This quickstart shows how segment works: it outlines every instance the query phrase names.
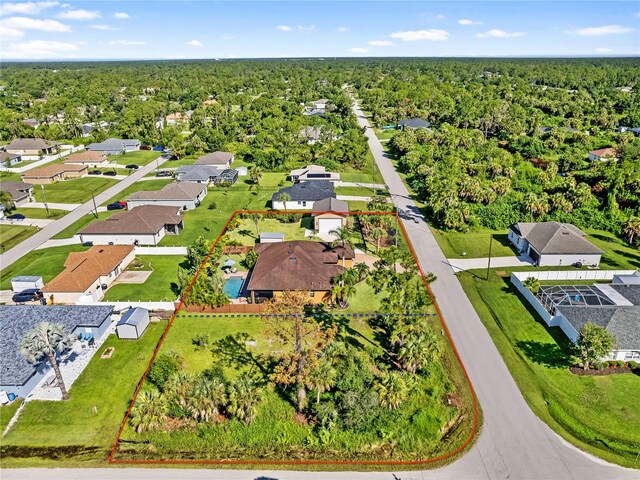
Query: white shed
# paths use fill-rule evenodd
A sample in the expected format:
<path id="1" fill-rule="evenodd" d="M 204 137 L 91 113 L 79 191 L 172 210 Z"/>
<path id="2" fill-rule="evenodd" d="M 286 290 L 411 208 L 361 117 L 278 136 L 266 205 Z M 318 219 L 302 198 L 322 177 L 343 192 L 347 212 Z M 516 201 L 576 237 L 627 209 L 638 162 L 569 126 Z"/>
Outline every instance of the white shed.
<path id="1" fill-rule="evenodd" d="M 237 171 L 239 176 L 246 176 L 248 175 L 248 171 L 247 167 L 237 167 L 236 170 Z"/>
<path id="2" fill-rule="evenodd" d="M 42 277 L 38 276 L 18 276 L 11 279 L 12 290 L 15 292 L 20 292 L 26 289 L 38 289 L 44 286 Z"/>
<path id="3" fill-rule="evenodd" d="M 284 242 L 284 233 L 276 232 L 262 232 L 260 235 L 260 243 L 279 243 Z"/>
<path id="4" fill-rule="evenodd" d="M 135 308 L 130 308 L 122 317 L 116 326 L 116 332 L 119 339 L 138 339 L 145 331 L 150 321 L 149 318 L 149 314 L 148 309 L 137 307 Z"/>

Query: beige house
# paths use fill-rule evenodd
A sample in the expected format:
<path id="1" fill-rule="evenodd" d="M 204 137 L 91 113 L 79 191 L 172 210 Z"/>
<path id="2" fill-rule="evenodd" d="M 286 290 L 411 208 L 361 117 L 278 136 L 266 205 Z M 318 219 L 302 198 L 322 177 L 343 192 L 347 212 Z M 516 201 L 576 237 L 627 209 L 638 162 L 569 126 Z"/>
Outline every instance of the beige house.
<path id="1" fill-rule="evenodd" d="M 616 161 L 620 159 L 620 153 L 617 149 L 609 147 L 598 149 L 589 152 L 589 161 L 605 161 L 612 160 Z"/>
<path id="2" fill-rule="evenodd" d="M 37 138 L 18 138 L 11 141 L 9 144 L 5 146 L 4 150 L 9 153 L 28 156 L 49 155 L 54 154 L 57 147 L 61 145 L 59 142 L 52 142 Z"/>
<path id="3" fill-rule="evenodd" d="M 10 196 L 14 207 L 24 206 L 33 200 L 33 185 L 28 183 L 8 181 L 0 182 L 0 191 L 5 192 Z"/>
<path id="4" fill-rule="evenodd" d="M 314 221 L 314 229 L 317 234 L 328 234 L 330 231 L 345 227 L 346 225 L 349 209 L 348 202 L 331 197 L 315 202 L 313 206 L 312 213 Z"/>
<path id="5" fill-rule="evenodd" d="M 234 160 L 234 154 L 229 152 L 216 151 L 205 155 L 198 158 L 195 162 L 196 165 L 209 165 L 216 166 L 223 169 L 228 169 Z"/>
<path id="6" fill-rule="evenodd" d="M 88 167 L 85 165 L 79 164 L 54 164 L 52 165 L 48 165 L 38 168 L 28 170 L 21 174 L 22 180 L 27 183 L 36 184 L 48 184 L 69 179 L 82 177 L 88 173 Z"/>
<path id="7" fill-rule="evenodd" d="M 71 252 L 65 262 L 65 269 L 41 290 L 47 299 L 53 294 L 53 302 L 57 304 L 73 304 L 101 300 L 106 290 L 126 268 L 135 257 L 135 251 L 133 245 L 101 245 L 90 248 L 87 252 Z"/>
<path id="8" fill-rule="evenodd" d="M 71 164 L 84 165 L 91 168 L 104 167 L 108 166 L 108 161 L 107 157 L 103 152 L 95 151 L 85 151 L 68 155 L 70 156 L 65 157 L 64 164 Z"/>

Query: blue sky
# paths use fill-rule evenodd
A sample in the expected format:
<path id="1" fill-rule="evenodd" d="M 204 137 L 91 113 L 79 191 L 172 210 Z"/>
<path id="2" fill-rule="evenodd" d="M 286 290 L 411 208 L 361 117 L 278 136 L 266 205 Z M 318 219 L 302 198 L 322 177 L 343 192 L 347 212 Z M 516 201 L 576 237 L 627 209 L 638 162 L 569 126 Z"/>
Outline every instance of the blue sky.
<path id="1" fill-rule="evenodd" d="M 21 2 L 9 2 L 2 0 L 0 4 L 0 57 L 4 60 L 35 59 L 141 59 L 409 56 L 574 56 L 640 55 L 640 4 L 635 1 L 622 2 L 604 1 L 487 1 L 411 2 L 361 1 L 352 2 L 274 1 L 97 1 L 69 2 L 52 0 Z"/>

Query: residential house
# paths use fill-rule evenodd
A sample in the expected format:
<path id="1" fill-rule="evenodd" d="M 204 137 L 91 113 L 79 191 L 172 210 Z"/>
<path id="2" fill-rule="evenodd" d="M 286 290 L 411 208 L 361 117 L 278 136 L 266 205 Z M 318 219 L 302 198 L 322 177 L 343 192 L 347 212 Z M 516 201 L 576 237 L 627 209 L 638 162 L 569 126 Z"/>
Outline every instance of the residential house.
<path id="1" fill-rule="evenodd" d="M 188 182 L 169 183 L 160 190 L 150 191 L 141 191 L 131 194 L 127 199 L 127 204 L 130 209 L 145 205 L 154 205 L 178 207 L 184 210 L 191 210 L 196 208 L 201 202 L 207 194 L 207 185 L 198 183 Z"/>
<path id="2" fill-rule="evenodd" d="M 9 181 L 0 182 L 0 191 L 6 192 L 11 198 L 14 207 L 24 206 L 24 205 L 29 203 L 33 198 L 33 185 L 28 183 Z"/>
<path id="3" fill-rule="evenodd" d="M 618 150 L 610 147 L 598 149 L 589 152 L 589 161 L 607 161 L 612 160 L 616 161 L 620 159 L 620 154 Z"/>
<path id="4" fill-rule="evenodd" d="M 109 162 L 107 158 L 105 153 L 97 151 L 86 150 L 86 151 L 71 154 L 64 159 L 64 164 L 75 164 L 84 165 L 91 168 L 106 167 Z"/>
<path id="5" fill-rule="evenodd" d="M 39 127 L 40 126 L 40 122 L 37 119 L 33 118 L 29 118 L 22 121 L 23 124 L 30 127 L 35 129 Z"/>
<path id="6" fill-rule="evenodd" d="M 333 279 L 336 275 L 353 266 L 354 252 L 350 245 L 333 247 L 326 243 L 310 241 L 293 241 L 278 243 L 260 243 L 255 246 L 255 251 L 258 255 L 257 261 L 250 273 L 246 288 L 250 293 L 253 302 L 257 297 L 264 298 L 278 297 L 286 290 L 302 290 L 307 291 L 309 303 L 315 304 L 330 301 L 330 292 L 333 286 Z"/>
<path id="7" fill-rule="evenodd" d="M 635 128 L 625 127 L 627 126 L 621 126 L 623 127 L 619 127 L 617 131 L 620 133 L 622 133 L 628 131 L 632 132 L 635 136 L 640 136 L 640 129 L 639 127 Z"/>
<path id="8" fill-rule="evenodd" d="M 330 197 L 321 200 L 314 203 L 312 210 L 312 214 L 314 221 L 314 228 L 315 232 L 321 235 L 329 234 L 330 231 L 340 229 L 345 227 L 349 213 L 349 207 L 347 202 Z"/>
<path id="9" fill-rule="evenodd" d="M 327 109 L 327 105 L 329 101 L 328 99 L 323 98 L 310 102 L 310 103 L 314 108 L 319 109 Z"/>
<path id="10" fill-rule="evenodd" d="M 18 138 L 13 140 L 3 148 L 7 153 L 18 154 L 28 156 L 50 155 L 55 153 L 57 148 L 61 145 L 59 142 L 52 142 L 39 138 Z"/>
<path id="11" fill-rule="evenodd" d="M 102 142 L 93 143 L 85 147 L 88 150 L 100 152 L 106 155 L 116 155 L 138 150 L 140 149 L 141 144 L 140 140 L 134 139 L 124 139 L 110 138 Z"/>
<path id="12" fill-rule="evenodd" d="M 234 154 L 229 152 L 216 151 L 205 155 L 198 158 L 195 163 L 197 165 L 205 165 L 216 166 L 224 169 L 228 169 L 234 160 Z"/>
<path id="13" fill-rule="evenodd" d="M 52 297 L 55 304 L 69 304 L 84 303 L 101 300 L 106 290 L 126 268 L 135 257 L 134 247 L 130 245 L 95 245 L 85 252 L 70 252 L 64 264 L 65 269 L 41 289 L 46 298 Z"/>
<path id="14" fill-rule="evenodd" d="M 188 111 L 185 115 L 179 112 L 168 114 L 165 118 L 166 125 L 175 125 L 180 123 L 184 123 L 188 122 L 191 116 Z"/>
<path id="15" fill-rule="evenodd" d="M 48 322 L 62 324 L 67 331 L 77 338 L 80 334 L 91 335 L 95 338 L 99 338 L 105 333 L 115 317 L 113 313 L 113 306 L 106 305 L 92 306 L 67 306 L 17 305 L 13 306 L 0 306 L 0 351 L 2 351 L 2 362 L 0 366 L 0 390 L 17 395 L 25 399 L 47 374 L 53 375 L 48 359 L 44 359 L 35 364 L 28 362 L 20 350 L 20 343 L 27 333 L 42 322 Z"/>
<path id="16" fill-rule="evenodd" d="M 82 177 L 88 173 L 88 168 L 86 165 L 78 164 L 68 164 L 52 164 L 41 167 L 28 170 L 21 174 L 22 180 L 28 183 L 35 184 L 49 184 L 69 179 Z"/>
<path id="17" fill-rule="evenodd" d="M 118 245 L 156 245 L 168 234 L 178 234 L 183 228 L 183 218 L 179 213 L 181 208 L 177 207 L 153 205 L 144 205 L 128 211 L 120 212 L 114 214 L 106 220 L 93 222 L 77 233 L 81 243 L 90 242 L 99 245 L 113 244 Z"/>
<path id="18" fill-rule="evenodd" d="M 426 129 L 430 129 L 431 124 L 427 121 L 420 118 L 414 117 L 415 118 L 404 119 L 397 122 L 396 128 L 403 130 L 407 128 L 413 130 L 422 128 Z"/>
<path id="19" fill-rule="evenodd" d="M 313 108 L 307 107 L 303 113 L 303 115 L 308 116 L 317 116 L 323 118 L 326 116 L 326 110 L 324 109 Z"/>
<path id="20" fill-rule="evenodd" d="M 295 183 L 313 181 L 328 181 L 333 183 L 340 181 L 340 174 L 333 172 L 327 172 L 325 166 L 313 165 L 307 165 L 307 166 L 297 169 L 291 171 L 290 176 L 291 180 Z"/>
<path id="21" fill-rule="evenodd" d="M 307 181 L 293 184 L 292 186 L 283 188 L 274 193 L 271 198 L 272 208 L 276 210 L 313 210 L 314 202 L 331 197 L 335 198 L 336 196 L 332 182 L 325 180 L 318 181 Z M 282 195 L 288 195 L 290 199 L 285 202 L 278 199 Z"/>
<path id="22" fill-rule="evenodd" d="M 537 266 L 567 266 L 577 264 L 592 266 L 599 265 L 603 251 L 584 238 L 586 234 L 573 225 L 567 223 L 551 222 L 530 223 L 520 222 L 509 227 L 508 238 L 518 251 L 529 256 Z"/>
<path id="23" fill-rule="evenodd" d="M 5 152 L 6 151 L 0 151 L 0 166 L 5 167 L 10 167 L 22 161 L 21 154 Z"/>
<path id="24" fill-rule="evenodd" d="M 210 165 L 185 165 L 174 170 L 174 174 L 177 181 L 182 182 L 191 182 L 209 184 L 215 184 L 220 183 L 220 177 L 224 169 Z"/>
<path id="25" fill-rule="evenodd" d="M 81 136 L 85 138 L 91 136 L 94 130 L 99 129 L 103 129 L 109 127 L 110 123 L 105 121 L 101 121 L 96 124 L 95 122 L 88 123 L 82 124 L 82 132 Z"/>

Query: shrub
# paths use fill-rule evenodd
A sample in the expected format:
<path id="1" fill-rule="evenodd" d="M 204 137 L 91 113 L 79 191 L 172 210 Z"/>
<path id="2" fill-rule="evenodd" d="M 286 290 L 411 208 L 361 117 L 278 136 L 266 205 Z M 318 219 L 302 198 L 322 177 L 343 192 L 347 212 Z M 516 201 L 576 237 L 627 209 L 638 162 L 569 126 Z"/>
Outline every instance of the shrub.
<path id="1" fill-rule="evenodd" d="M 608 363 L 606 362 L 596 362 L 594 365 L 595 370 L 602 370 L 608 367 Z"/>
<path id="2" fill-rule="evenodd" d="M 625 366 L 625 362 L 623 360 L 619 360 L 616 362 L 616 366 L 619 368 L 623 368 Z"/>
<path id="3" fill-rule="evenodd" d="M 602 363 L 606 364 L 608 367 L 615 368 L 618 366 L 616 361 L 609 361 L 605 362 Z"/>
<path id="4" fill-rule="evenodd" d="M 244 265 L 249 269 L 253 267 L 257 261 L 258 256 L 256 252 L 252 250 L 246 253 L 244 260 Z"/>
<path id="5" fill-rule="evenodd" d="M 638 363 L 634 361 L 629 361 L 627 365 L 628 365 L 628 367 L 632 369 L 636 369 L 638 367 Z"/>
<path id="6" fill-rule="evenodd" d="M 183 362 L 181 356 L 174 352 L 169 352 L 169 353 L 158 355 L 149 371 L 148 379 L 161 390 L 169 377 L 180 370 Z"/>
<path id="7" fill-rule="evenodd" d="M 213 202 L 209 203 L 208 207 L 207 207 L 209 210 L 213 210 L 217 208 L 217 205 L 215 201 L 211 201 Z"/>
<path id="8" fill-rule="evenodd" d="M 204 333 L 203 334 L 199 334 L 195 336 L 192 340 L 192 344 L 196 346 L 198 350 L 204 350 L 208 349 L 210 342 L 210 337 L 208 334 Z"/>

